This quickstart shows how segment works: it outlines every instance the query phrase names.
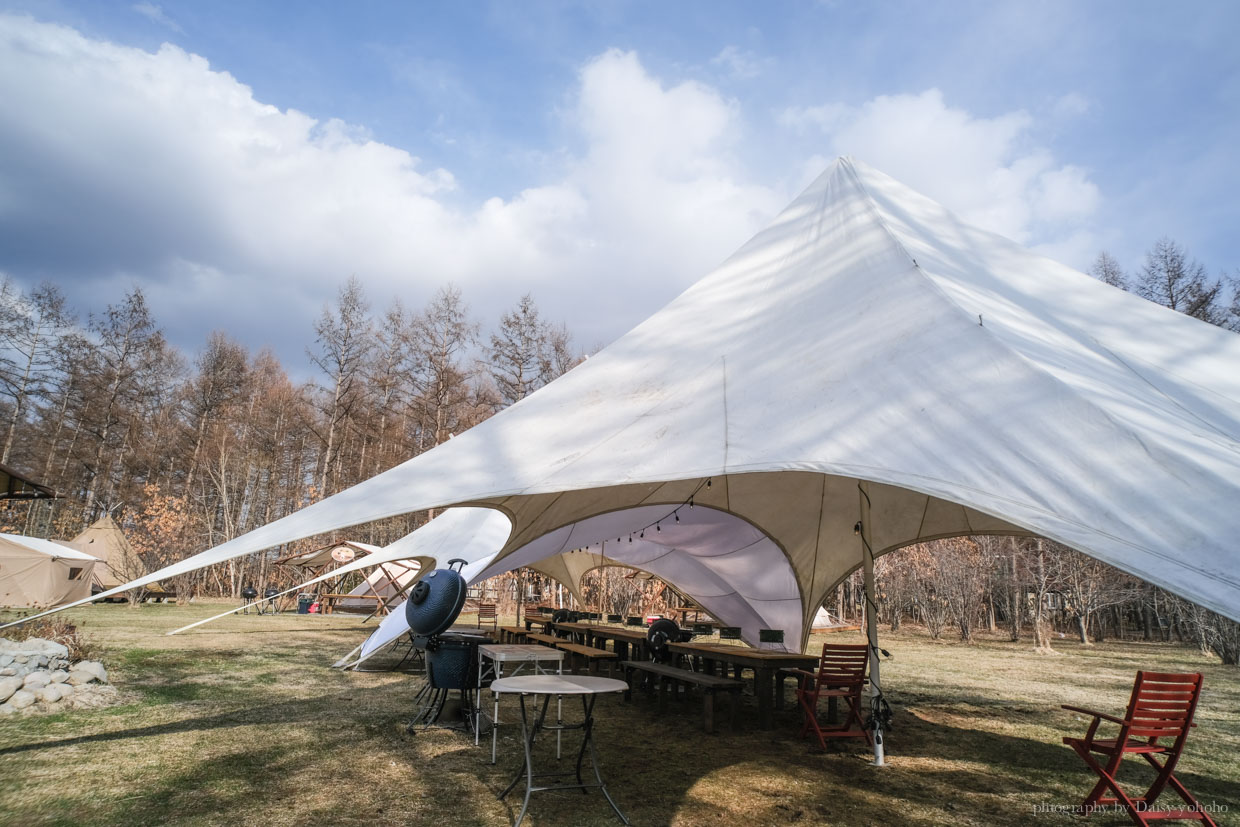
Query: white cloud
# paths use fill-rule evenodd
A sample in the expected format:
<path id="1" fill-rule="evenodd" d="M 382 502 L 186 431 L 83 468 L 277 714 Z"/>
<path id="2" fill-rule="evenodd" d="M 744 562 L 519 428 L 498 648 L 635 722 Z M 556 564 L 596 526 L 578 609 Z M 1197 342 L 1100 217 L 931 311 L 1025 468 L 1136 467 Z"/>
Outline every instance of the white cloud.
<path id="1" fill-rule="evenodd" d="M 376 306 L 395 294 L 415 307 L 446 281 L 459 283 L 477 313 L 489 323 L 529 290 L 551 318 L 566 319 L 585 345 L 604 342 L 622 333 L 722 260 L 784 206 L 786 190 L 753 184 L 736 142 L 747 133 L 739 104 L 700 82 L 666 83 L 648 73 L 635 53 L 609 50 L 582 66 L 565 117 L 585 148 L 563 159 L 547 180 L 509 197 L 461 192 L 452 171 L 427 166 L 404 149 L 379 143 L 363 128 L 258 102 L 249 87 L 174 45 L 152 53 L 86 38 L 71 29 L 0 14 L 0 265 L 21 279 L 58 278 L 86 311 L 116 299 L 128 284 L 142 283 L 174 340 L 193 349 L 217 326 L 256 346 L 270 342 L 294 368 L 318 310 L 350 273 L 360 276 Z M 1050 251 L 1084 250 L 1090 239 L 1082 230 L 1099 197 L 1085 170 L 1058 163 L 1046 150 L 1029 146 L 1032 119 L 1022 111 L 985 119 L 948 107 L 936 89 L 919 95 L 883 96 L 856 108 L 832 103 L 783 112 L 781 127 L 824 135 L 832 156 L 781 159 L 789 175 L 803 166 L 806 180 L 823 170 L 835 154 L 853 154 L 982 224 Z"/>
<path id="2" fill-rule="evenodd" d="M 173 20 L 167 16 L 160 6 L 149 2 L 142 2 L 130 7 L 135 12 L 158 24 L 178 33 L 184 32 L 182 27 Z"/>
<path id="3" fill-rule="evenodd" d="M 961 109 L 949 107 L 938 89 L 931 89 L 917 95 L 879 96 L 857 108 L 833 104 L 784 110 L 779 121 L 790 128 L 819 130 L 826 136 L 835 155 L 853 155 L 946 205 L 965 219 L 1021 242 L 1046 245 L 1046 249 L 1068 249 L 1057 244 L 1075 237 L 1072 249 L 1087 245 L 1080 226 L 1098 209 L 1100 197 L 1086 170 L 1057 162 L 1047 149 L 1032 144 L 1033 117 L 1020 110 L 989 118 L 975 117 Z"/>
<path id="4" fill-rule="evenodd" d="M 747 80 L 759 77 L 772 62 L 770 58 L 761 58 L 752 52 L 741 49 L 734 45 L 727 45 L 711 61 L 712 65 L 721 67 L 727 71 L 732 78 Z"/>
<path id="5" fill-rule="evenodd" d="M 301 353 L 313 315 L 350 273 L 359 275 L 376 304 L 395 293 L 415 306 L 444 282 L 455 281 L 488 321 L 530 289 L 551 317 L 568 319 L 586 343 L 614 338 L 710 268 L 761 225 L 780 205 L 770 190 L 745 184 L 727 143 L 738 118 L 736 106 L 708 87 L 692 82 L 666 87 L 648 74 L 634 54 L 610 50 L 583 67 L 570 119 L 586 140 L 587 150 L 563 165 L 560 177 L 511 197 L 469 200 L 448 170 L 428 168 L 407 151 L 377 142 L 361 129 L 260 103 L 249 88 L 199 57 L 167 43 L 154 54 L 91 39 L 67 28 L 0 15 L 0 192 L 0 246 L 12 271 L 78 281 L 70 295 L 114 301 L 120 296 L 84 285 L 143 284 L 172 335 L 191 348 L 216 326 L 253 343 L 273 331 L 236 330 L 256 316 L 306 313 L 301 334 L 280 350 L 291 361 Z"/>
<path id="6" fill-rule="evenodd" d="M 1080 93 L 1070 92 L 1058 98 L 1052 106 L 1052 112 L 1056 117 L 1064 119 L 1073 119 L 1078 118 L 1088 113 L 1092 107 L 1090 100 Z"/>

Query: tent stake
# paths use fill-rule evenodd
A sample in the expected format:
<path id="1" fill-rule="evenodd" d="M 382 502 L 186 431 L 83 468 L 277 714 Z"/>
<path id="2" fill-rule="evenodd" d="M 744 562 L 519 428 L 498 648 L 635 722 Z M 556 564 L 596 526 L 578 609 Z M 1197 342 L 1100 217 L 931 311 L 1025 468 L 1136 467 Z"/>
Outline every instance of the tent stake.
<path id="1" fill-rule="evenodd" d="M 882 725 L 877 702 L 881 695 L 880 668 L 880 650 L 878 644 L 877 613 L 873 552 L 870 540 L 870 503 L 867 482 L 862 480 L 859 484 L 860 496 L 860 523 L 861 531 L 866 633 L 870 654 L 870 674 L 874 759 L 873 766 L 884 766 L 884 751 Z"/>

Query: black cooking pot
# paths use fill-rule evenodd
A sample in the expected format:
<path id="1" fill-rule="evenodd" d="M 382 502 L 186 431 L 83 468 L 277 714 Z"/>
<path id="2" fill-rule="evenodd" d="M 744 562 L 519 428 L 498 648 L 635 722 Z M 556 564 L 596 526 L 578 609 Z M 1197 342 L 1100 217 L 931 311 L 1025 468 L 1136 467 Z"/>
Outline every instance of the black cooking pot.
<path id="1" fill-rule="evenodd" d="M 463 569 L 465 561 L 459 558 L 449 561 L 449 568 L 431 570 L 412 589 L 405 605 L 405 616 L 411 632 L 416 638 L 430 638 L 440 634 L 450 628 L 462 609 L 466 594 L 466 582 L 458 570 L 454 570 L 450 567 L 459 563 Z"/>

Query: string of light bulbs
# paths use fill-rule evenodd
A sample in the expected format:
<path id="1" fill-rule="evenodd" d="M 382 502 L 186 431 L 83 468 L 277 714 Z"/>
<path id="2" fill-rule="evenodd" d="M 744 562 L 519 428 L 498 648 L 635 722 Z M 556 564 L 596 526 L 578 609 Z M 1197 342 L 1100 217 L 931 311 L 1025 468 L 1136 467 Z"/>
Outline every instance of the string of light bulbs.
<path id="1" fill-rule="evenodd" d="M 712 478 L 708 477 L 695 488 L 688 498 L 665 515 L 638 529 L 628 532 L 628 542 L 632 543 L 635 536 L 639 539 L 644 539 L 645 531 L 655 528 L 656 533 L 661 533 L 661 523 L 672 519 L 677 525 L 681 522 L 679 511 L 685 508 L 693 509 L 695 505 L 695 499 L 703 488 L 710 489 L 712 485 Z M 573 551 L 586 551 L 595 545 L 602 551 L 606 540 L 601 540 L 594 543 L 590 543 Z M 617 544 L 623 542 L 623 534 L 616 539 Z"/>

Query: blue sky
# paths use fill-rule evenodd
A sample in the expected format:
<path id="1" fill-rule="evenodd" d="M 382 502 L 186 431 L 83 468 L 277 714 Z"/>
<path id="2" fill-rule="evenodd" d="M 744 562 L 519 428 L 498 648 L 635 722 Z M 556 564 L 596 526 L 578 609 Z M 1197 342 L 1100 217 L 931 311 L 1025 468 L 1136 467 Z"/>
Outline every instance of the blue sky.
<path id="1" fill-rule="evenodd" d="M 58 281 L 82 311 L 97 310 L 135 283 L 143 286 L 172 340 L 192 353 L 215 328 L 253 346 L 272 345 L 293 372 L 301 372 L 314 318 L 347 276 L 357 274 L 377 307 L 396 295 L 414 308 L 448 280 L 458 284 L 486 327 L 527 290 L 586 347 L 606 342 L 645 318 L 742 244 L 838 154 L 852 154 L 940 201 L 964 216 L 1083 270 L 1105 248 L 1132 271 L 1156 237 L 1173 236 L 1216 274 L 1239 268 L 1236 144 L 1240 143 L 1240 3 L 1073 2 L 491 3 L 9 2 L 0 13 L 0 271 L 27 286 L 44 278 Z"/>

